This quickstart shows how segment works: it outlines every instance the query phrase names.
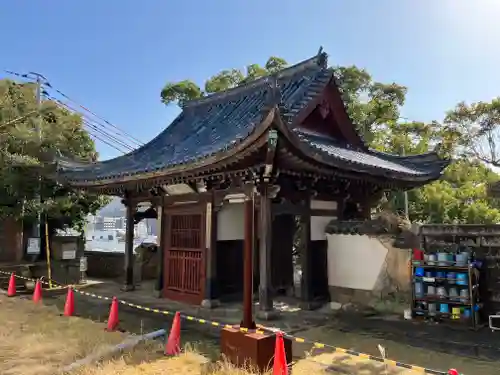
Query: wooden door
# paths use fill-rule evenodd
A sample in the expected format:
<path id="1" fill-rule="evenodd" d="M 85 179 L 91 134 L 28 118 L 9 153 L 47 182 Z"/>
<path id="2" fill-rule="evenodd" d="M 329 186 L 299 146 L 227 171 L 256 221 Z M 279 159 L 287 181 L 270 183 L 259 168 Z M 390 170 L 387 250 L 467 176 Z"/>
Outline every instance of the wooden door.
<path id="1" fill-rule="evenodd" d="M 200 304 L 204 297 L 205 267 L 205 216 L 201 208 L 196 210 L 183 211 L 168 213 L 166 233 L 166 238 L 164 278 L 164 297 L 171 299 L 194 304 Z"/>

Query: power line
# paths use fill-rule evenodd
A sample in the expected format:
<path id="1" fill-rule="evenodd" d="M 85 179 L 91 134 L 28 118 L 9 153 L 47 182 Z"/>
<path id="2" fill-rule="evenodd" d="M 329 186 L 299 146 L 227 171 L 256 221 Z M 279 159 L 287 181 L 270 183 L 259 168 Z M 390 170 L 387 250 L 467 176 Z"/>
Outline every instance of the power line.
<path id="1" fill-rule="evenodd" d="M 55 91 L 66 99 L 73 103 L 85 111 L 89 113 L 100 120 L 105 122 L 109 126 L 120 132 L 130 138 L 130 140 L 138 146 L 144 145 L 144 142 L 141 141 L 112 123 L 98 115 L 86 107 L 80 104 L 71 98 L 60 90 L 52 86 L 49 82 L 45 82 L 45 86 Z"/>
<path id="2" fill-rule="evenodd" d="M 7 74 L 28 80 L 32 83 L 34 83 L 36 82 L 36 78 L 32 78 L 29 73 L 27 74 L 23 74 L 16 72 L 8 70 L 3 69 L 3 72 L 7 73 Z"/>
<path id="3" fill-rule="evenodd" d="M 122 134 L 115 134 L 121 136 L 133 144 L 135 144 L 134 146 L 130 146 L 130 144 L 126 143 L 114 136 L 110 136 L 110 134 L 103 130 L 106 134 L 125 147 L 132 150 L 143 145 L 144 143 L 130 134 L 121 129 L 107 120 L 98 115 L 86 107 L 80 104 L 60 90 L 52 86 L 50 82 L 45 78 L 41 84 L 46 88 L 51 89 L 86 112 L 87 112 L 104 123 L 86 117 L 97 126 L 104 128 L 107 126 L 111 127 L 115 129 L 114 133 L 118 132 Z M 4 72 L 13 76 L 27 80 L 31 83 L 35 81 L 35 80 L 30 73 L 26 74 L 4 69 Z M 82 113 L 73 109 L 72 112 L 77 112 L 84 116 Z M 48 95 L 47 90 L 44 90 L 44 94 Z M 53 96 L 51 100 L 57 100 Z M 63 101 L 57 101 L 62 105 Z"/>
<path id="4" fill-rule="evenodd" d="M 106 129 L 99 128 L 99 124 L 94 121 L 78 111 L 74 108 L 47 94 L 46 95 L 50 101 L 51 100 L 55 102 L 67 110 L 71 112 L 76 113 L 81 116 L 83 124 L 89 128 L 100 134 L 111 142 L 115 144 L 111 146 L 124 154 L 125 153 L 135 150 L 133 149 L 135 148 L 122 140 L 107 132 Z M 116 145 L 125 148 L 126 151 L 117 148 Z M 104 142 L 101 138 L 97 138 L 100 140 L 109 145 L 111 145 L 107 142 Z"/>
<path id="5" fill-rule="evenodd" d="M 112 148 L 124 154 L 126 154 L 127 153 L 117 147 L 111 143 L 102 138 L 97 135 L 90 132 L 89 133 L 90 135 L 96 139 L 102 142 Z"/>
<path id="6" fill-rule="evenodd" d="M 90 136 L 98 140 L 121 153 L 126 154 L 126 151 L 125 151 L 114 144 L 112 142 L 114 141 L 107 140 L 96 134 L 92 131 L 95 126 L 93 127 L 88 125 L 86 120 L 82 118 L 82 123 L 87 126 L 91 128 L 87 130 Z M 73 112 L 74 111 L 69 108 L 68 109 L 64 103 L 58 103 L 62 106 L 67 110 L 71 112 Z M 53 100 L 57 102 L 59 102 L 58 101 L 49 97 L 49 100 Z"/>
<path id="7" fill-rule="evenodd" d="M 20 121 L 24 120 L 28 118 L 34 114 L 38 113 L 37 109 L 22 116 L 16 118 L 12 120 L 4 122 L 5 123 L 0 123 L 0 128 L 2 128 L 16 123 Z"/>
<path id="8" fill-rule="evenodd" d="M 87 126 L 87 130 L 92 137 L 100 141 L 118 151 L 124 154 L 134 149 L 130 146 L 118 140 L 111 135 L 100 129 L 89 121 L 82 115 L 76 111 L 64 104 L 56 100 L 60 105 L 66 109 L 71 112 L 75 112 L 82 116 L 82 123 Z M 102 134 L 100 135 L 94 134 L 96 132 Z M 122 147 L 126 148 L 125 152 Z"/>
<path id="9" fill-rule="evenodd" d="M 108 133 L 107 129 L 103 127 L 99 127 L 100 124 L 94 121 L 83 114 L 79 112 L 72 107 L 66 104 L 56 100 L 56 102 L 68 110 L 72 112 L 76 113 L 81 116 L 84 124 L 90 127 L 107 138 L 111 141 L 125 148 L 128 152 L 133 151 L 136 148 L 112 134 Z"/>
<path id="10" fill-rule="evenodd" d="M 117 144 L 110 143 L 114 141 L 112 140 L 108 141 L 102 138 L 96 134 L 91 131 L 93 130 L 98 133 L 99 133 L 104 137 L 109 139 L 109 136 L 105 134 L 102 130 L 98 129 L 96 126 L 89 123 L 84 120 L 83 121 L 83 122 L 87 127 L 90 134 L 92 136 L 111 147 L 120 152 L 124 154 L 126 154 L 131 151 L 127 150 L 123 150 L 121 145 L 117 146 L 115 145 Z"/>
<path id="11" fill-rule="evenodd" d="M 110 134 L 104 130 L 99 129 L 99 127 L 95 125 L 95 121 L 92 119 L 87 119 L 84 114 L 80 113 L 73 108 L 55 98 L 51 97 L 44 89 L 42 95 L 60 106 L 64 107 L 71 112 L 75 112 L 82 116 L 85 123 L 90 130 L 94 130 L 102 135 L 104 138 L 108 138 L 108 141 L 90 131 L 89 132 L 94 138 L 113 148 L 121 153 L 126 153 L 132 151 L 134 148 L 125 142 Z M 14 108 L 22 104 L 29 105 L 36 105 L 36 101 L 32 99 L 20 100 L 24 96 L 21 94 L 13 96 L 10 92 L 6 91 L 4 95 L 12 104 Z M 13 119 L 0 124 L 0 128 L 16 123 L 38 113 L 38 109 L 35 109 L 22 116 L 19 116 Z M 45 109 L 41 108 L 40 112 L 51 109 L 50 107 Z M 112 143 L 117 143 L 121 147 L 118 147 Z M 22 76 L 30 78 L 27 74 Z M 124 147 L 126 151 L 123 150 Z"/>

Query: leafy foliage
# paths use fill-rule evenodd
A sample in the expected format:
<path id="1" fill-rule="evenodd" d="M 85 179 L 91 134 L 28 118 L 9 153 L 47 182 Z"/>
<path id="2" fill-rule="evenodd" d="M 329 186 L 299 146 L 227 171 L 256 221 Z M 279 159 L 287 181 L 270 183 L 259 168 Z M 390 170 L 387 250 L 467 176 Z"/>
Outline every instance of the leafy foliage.
<path id="1" fill-rule="evenodd" d="M 81 159 L 94 160 L 97 156 L 94 143 L 87 132 L 83 129 L 81 118 L 47 100 L 42 102 L 39 117 L 34 84 L 18 84 L 9 80 L 0 80 L 0 217 L 13 216 L 29 222 L 40 212 L 48 215 L 49 222 L 55 227 L 69 226 L 82 229 L 86 214 L 94 212 L 108 201 L 105 197 L 68 190 L 48 176 L 54 172 L 52 164 L 47 162 L 47 156 L 59 153 Z M 39 188 L 44 202 L 40 204 L 37 198 Z M 40 129 L 40 137 L 36 128 Z"/>
<path id="2" fill-rule="evenodd" d="M 204 96 L 236 87 L 256 79 L 280 71 L 289 64 L 284 59 L 277 57 L 270 57 L 262 68 L 259 64 L 251 64 L 246 67 L 246 72 L 236 69 L 223 70 L 206 81 L 203 90 L 195 83 L 190 80 L 185 80 L 178 82 L 170 82 L 165 85 L 160 94 L 162 102 L 167 105 L 172 103 L 176 103 L 183 107 L 185 102 L 203 97 Z"/>
<path id="3" fill-rule="evenodd" d="M 400 116 L 400 107 L 404 104 L 407 88 L 395 83 L 386 84 L 374 81 L 369 73 L 365 69 L 360 69 L 355 66 L 343 67 L 338 66 L 333 68 L 336 78 L 350 117 L 357 126 L 359 131 L 364 135 L 366 141 L 372 142 L 377 135 L 377 126 L 381 126 L 391 122 L 396 123 Z"/>
<path id="4" fill-rule="evenodd" d="M 500 98 L 496 98 L 489 102 L 482 102 L 474 103 L 469 105 L 464 102 L 459 103 L 453 110 L 448 112 L 444 121 L 450 129 L 460 135 L 460 151 L 466 156 L 473 157 L 497 167 L 500 167 Z"/>

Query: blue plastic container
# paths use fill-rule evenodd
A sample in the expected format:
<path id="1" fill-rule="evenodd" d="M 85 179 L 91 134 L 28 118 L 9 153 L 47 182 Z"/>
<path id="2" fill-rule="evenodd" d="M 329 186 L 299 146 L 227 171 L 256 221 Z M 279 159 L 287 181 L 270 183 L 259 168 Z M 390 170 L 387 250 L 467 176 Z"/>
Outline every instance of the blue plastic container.
<path id="1" fill-rule="evenodd" d="M 424 284 L 421 282 L 415 282 L 414 286 L 415 292 L 415 296 L 418 298 L 420 298 L 424 296 Z"/>
<path id="2" fill-rule="evenodd" d="M 424 268 L 420 267 L 416 267 L 415 271 L 415 275 L 419 277 L 423 277 L 425 273 Z"/>
<path id="3" fill-rule="evenodd" d="M 456 274 L 455 272 L 448 272 L 447 275 L 447 277 L 449 284 L 455 284 Z"/>
<path id="4" fill-rule="evenodd" d="M 439 309 L 440 313 L 445 313 L 445 314 L 449 313 L 449 305 L 447 304 L 440 304 L 440 305 Z"/>
<path id="5" fill-rule="evenodd" d="M 461 285 L 468 285 L 468 274 L 464 273 L 457 273 L 456 276 L 457 280 L 456 284 Z"/>

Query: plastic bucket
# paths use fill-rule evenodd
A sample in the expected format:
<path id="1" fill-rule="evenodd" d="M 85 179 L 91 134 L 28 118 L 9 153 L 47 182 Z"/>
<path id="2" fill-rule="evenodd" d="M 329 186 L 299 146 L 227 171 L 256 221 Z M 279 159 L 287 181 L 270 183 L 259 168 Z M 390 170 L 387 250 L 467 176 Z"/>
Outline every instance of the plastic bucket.
<path id="1" fill-rule="evenodd" d="M 449 305 L 447 304 L 440 304 L 439 312 L 441 313 L 448 314 L 449 312 Z"/>
<path id="2" fill-rule="evenodd" d="M 415 285 L 415 295 L 418 297 L 423 297 L 424 293 L 424 286 L 422 282 L 416 282 Z"/>
<path id="3" fill-rule="evenodd" d="M 457 281 L 456 282 L 457 285 L 468 285 L 468 275 L 465 273 L 457 273 L 456 276 Z"/>

